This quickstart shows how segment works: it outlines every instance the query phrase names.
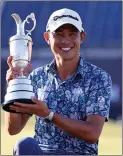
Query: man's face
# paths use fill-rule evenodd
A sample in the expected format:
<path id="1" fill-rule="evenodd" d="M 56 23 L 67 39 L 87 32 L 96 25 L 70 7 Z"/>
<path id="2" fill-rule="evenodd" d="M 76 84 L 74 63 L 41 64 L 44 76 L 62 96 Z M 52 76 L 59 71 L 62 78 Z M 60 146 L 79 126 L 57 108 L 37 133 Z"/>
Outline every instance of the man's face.
<path id="1" fill-rule="evenodd" d="M 80 45 L 82 41 L 82 36 L 80 32 L 78 31 L 79 30 L 72 25 L 70 24 L 66 24 L 60 27 L 54 32 L 48 32 L 48 42 L 50 46 L 53 53 L 54 53 L 55 57 L 60 58 L 62 58 L 64 60 L 70 60 L 76 57 L 78 57 L 80 49 Z"/>

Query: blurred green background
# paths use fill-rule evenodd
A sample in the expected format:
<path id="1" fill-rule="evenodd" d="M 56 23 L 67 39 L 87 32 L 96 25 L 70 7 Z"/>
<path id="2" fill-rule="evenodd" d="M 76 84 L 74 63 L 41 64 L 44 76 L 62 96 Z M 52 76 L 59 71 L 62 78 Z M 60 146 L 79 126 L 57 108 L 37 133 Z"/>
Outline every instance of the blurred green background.
<path id="1" fill-rule="evenodd" d="M 109 122 L 105 123 L 104 128 L 101 135 L 99 143 L 99 155 L 122 155 L 122 128 L 121 123 L 117 123 L 113 121 L 110 120 Z M 28 136 L 33 136 L 34 132 L 34 126 L 35 120 L 34 116 L 29 120 L 26 126 L 19 134 L 12 136 L 9 135 L 5 129 L 4 118 L 4 113 L 5 112 L 1 111 L 1 155 L 12 155 L 12 151 L 13 147 L 16 142 L 17 141 L 22 138 Z"/>

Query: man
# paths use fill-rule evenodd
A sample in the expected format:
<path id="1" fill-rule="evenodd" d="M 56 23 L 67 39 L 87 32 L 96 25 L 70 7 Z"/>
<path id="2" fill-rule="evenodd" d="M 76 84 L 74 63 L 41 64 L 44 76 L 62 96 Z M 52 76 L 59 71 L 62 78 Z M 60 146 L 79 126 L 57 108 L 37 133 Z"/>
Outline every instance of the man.
<path id="1" fill-rule="evenodd" d="M 44 34 L 44 38 L 51 48 L 54 55 L 54 60 L 49 64 L 43 67 L 38 68 L 32 71 L 29 77 L 32 81 L 34 87 L 35 97 L 32 97 L 32 101 L 36 104 L 29 104 L 16 103 L 15 102 L 16 106 L 11 106 L 11 109 L 17 112 L 22 112 L 23 114 L 6 113 L 6 117 L 7 119 L 6 124 L 8 128 L 8 132 L 12 135 L 19 133 L 24 127 L 30 117 L 27 113 L 30 113 L 36 115 L 35 133 L 34 139 L 29 137 L 25 138 L 21 140 L 15 145 L 14 150 L 14 155 L 24 155 L 59 154 L 66 155 L 64 154 L 98 155 L 98 142 L 104 123 L 104 122 L 108 120 L 110 104 L 111 86 L 111 79 L 108 73 L 94 65 L 86 61 L 80 54 L 80 46 L 84 39 L 86 35 L 82 26 L 82 22 L 80 16 L 74 11 L 67 8 L 55 11 L 50 17 L 47 24 L 46 31 Z M 9 81 L 14 78 L 20 74 L 18 70 L 12 67 L 11 62 L 13 57 L 8 57 L 8 64 L 10 68 L 7 73 L 6 79 Z M 23 73 L 28 74 L 29 68 Z"/>

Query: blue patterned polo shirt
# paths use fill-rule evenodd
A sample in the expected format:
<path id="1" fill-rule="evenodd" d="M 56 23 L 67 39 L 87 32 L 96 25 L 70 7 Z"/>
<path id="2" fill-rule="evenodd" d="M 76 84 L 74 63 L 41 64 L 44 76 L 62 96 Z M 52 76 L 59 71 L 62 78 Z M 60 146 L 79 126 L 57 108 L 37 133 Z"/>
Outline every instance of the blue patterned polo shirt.
<path id="1" fill-rule="evenodd" d="M 37 98 L 46 103 L 51 110 L 57 113 L 69 118 L 74 119 L 85 121 L 88 115 L 93 114 L 97 114 L 104 117 L 106 121 L 108 120 L 110 104 L 111 88 L 111 77 L 105 71 L 98 67 L 88 62 L 81 56 L 77 71 L 69 78 L 64 81 L 61 81 L 55 69 L 55 60 L 52 61 L 51 64 L 35 69 L 30 75 L 29 77 L 32 81 L 34 87 L 34 91 Z M 78 154 L 98 154 L 98 142 L 92 144 L 85 141 L 80 138 L 70 136 L 70 135 L 58 128 L 52 123 L 45 123 L 42 117 L 36 116 L 35 133 L 34 137 L 39 143 L 42 150 L 49 150 L 72 151 Z"/>

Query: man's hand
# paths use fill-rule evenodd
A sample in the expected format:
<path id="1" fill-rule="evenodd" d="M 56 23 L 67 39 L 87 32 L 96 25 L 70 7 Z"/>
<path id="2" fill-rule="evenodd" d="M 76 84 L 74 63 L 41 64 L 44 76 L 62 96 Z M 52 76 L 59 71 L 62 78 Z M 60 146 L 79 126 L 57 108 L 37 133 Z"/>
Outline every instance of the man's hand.
<path id="1" fill-rule="evenodd" d="M 8 82 L 13 79 L 16 78 L 21 75 L 21 71 L 17 68 L 12 66 L 12 56 L 9 56 L 7 60 L 7 65 L 8 63 L 9 68 L 6 74 L 6 81 Z M 23 75 L 27 76 L 31 70 L 32 69 L 32 65 L 29 63 L 25 69 L 24 68 Z"/>
<path id="2" fill-rule="evenodd" d="M 10 108 L 11 110 L 15 110 L 17 112 L 25 113 L 29 113 L 34 114 L 41 117 L 45 117 L 49 115 L 50 111 L 48 107 L 47 108 L 47 104 L 41 101 L 34 97 L 31 98 L 31 100 L 36 104 L 26 104 L 15 102 L 14 104 L 16 105 L 11 105 Z"/>

